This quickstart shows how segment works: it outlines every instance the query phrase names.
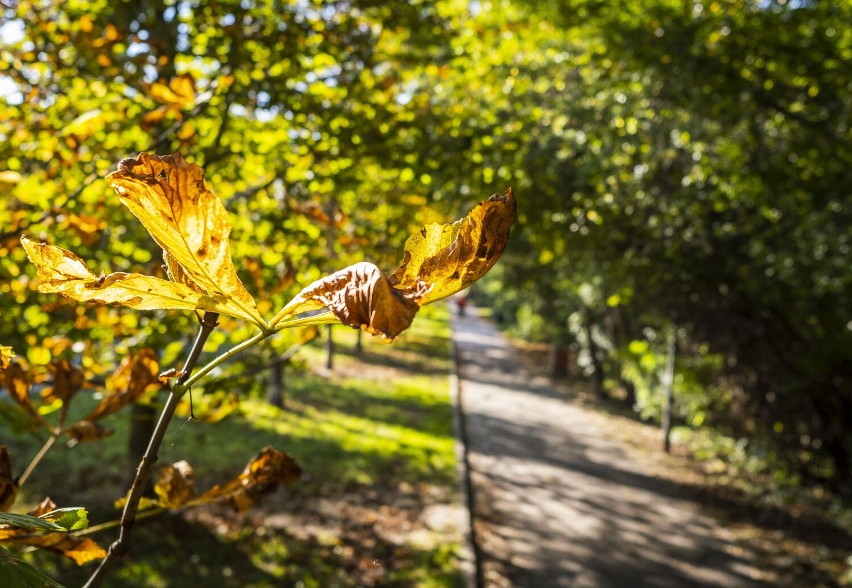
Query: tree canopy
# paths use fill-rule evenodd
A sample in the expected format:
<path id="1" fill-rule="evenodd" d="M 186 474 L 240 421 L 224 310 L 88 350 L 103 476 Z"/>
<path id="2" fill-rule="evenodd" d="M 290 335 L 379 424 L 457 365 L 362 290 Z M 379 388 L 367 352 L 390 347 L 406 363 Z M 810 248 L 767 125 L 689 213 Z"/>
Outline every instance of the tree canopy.
<path id="1" fill-rule="evenodd" d="M 71 249 L 99 269 L 165 277 L 158 247 L 117 200 L 103 178 L 120 159 L 142 152 L 177 153 L 201 165 L 232 213 L 232 251 L 240 278 L 255 294 L 261 314 L 282 306 L 302 285 L 364 256 L 387 272 L 396 266 L 405 237 L 418 228 L 512 186 L 518 196 L 518 222 L 505 257 L 479 292 L 520 334 L 578 350 L 581 364 L 615 395 L 621 388 L 646 417 L 659 414 L 657 383 L 667 331 L 678 333 L 679 416 L 691 425 L 712 422 L 788 450 L 788 466 L 796 476 L 852 487 L 852 314 L 849 261 L 852 170 L 850 75 L 852 6 L 844 2 L 697 0 L 516 2 L 225 1 L 44 2 L 3 3 L 1 28 L 0 115 L 0 296 L 5 314 L 0 339 L 36 365 L 71 356 L 95 375 L 117 362 L 123 352 L 143 344 L 163 349 L 191 325 L 186 315 L 77 306 L 36 292 L 19 236 Z M 224 320 L 225 329 L 238 337 L 248 327 Z"/>

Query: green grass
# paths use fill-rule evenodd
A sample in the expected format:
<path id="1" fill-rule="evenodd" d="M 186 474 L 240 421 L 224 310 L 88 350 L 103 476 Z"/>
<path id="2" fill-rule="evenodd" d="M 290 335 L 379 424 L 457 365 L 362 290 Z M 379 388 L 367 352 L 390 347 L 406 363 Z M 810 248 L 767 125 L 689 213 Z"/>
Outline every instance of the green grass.
<path id="1" fill-rule="evenodd" d="M 455 586 L 461 584 L 456 562 L 461 538 L 458 532 L 433 533 L 421 520 L 438 505 L 458 504 L 454 443 L 448 383 L 450 365 L 448 312 L 442 304 L 423 309 L 411 329 L 387 346 L 365 336 L 362 354 L 354 354 L 355 330 L 335 327 L 335 368 L 330 374 L 319 368 L 326 361 L 322 345 L 314 343 L 299 353 L 311 368 L 304 372 L 288 369 L 285 408 L 276 408 L 263 402 L 245 381 L 236 381 L 233 393 L 256 396 L 241 400 L 239 412 L 213 424 L 175 420 L 170 428 L 159 456 L 162 464 L 186 458 L 195 468 L 198 490 L 239 475 L 248 460 L 268 444 L 290 453 L 306 472 L 300 482 L 276 493 L 248 512 L 237 516 L 219 505 L 189 513 L 161 515 L 138 524 L 130 556 L 106 585 L 137 587 L 186 586 L 214 583 L 223 587 L 302 586 Z M 125 449 L 128 431 L 127 414 L 119 414 L 107 424 L 116 428 L 116 435 L 99 442 L 52 449 L 23 490 L 18 507 L 50 495 L 61 505 L 88 506 L 93 524 L 118 516 L 110 503 L 124 492 Z M 45 571 L 69 585 L 79 585 L 91 571 L 93 563 L 79 569 L 55 555 L 40 553 L 28 556 Z M 17 473 L 39 447 L 30 437 L 5 438 L 10 447 Z M 104 547 L 116 536 L 109 530 L 95 537 Z"/>

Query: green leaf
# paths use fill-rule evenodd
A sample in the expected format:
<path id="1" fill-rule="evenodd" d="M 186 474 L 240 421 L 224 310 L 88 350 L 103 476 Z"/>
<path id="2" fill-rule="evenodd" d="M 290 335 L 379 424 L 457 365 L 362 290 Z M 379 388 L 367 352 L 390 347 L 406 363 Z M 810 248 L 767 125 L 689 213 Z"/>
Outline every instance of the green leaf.
<path id="1" fill-rule="evenodd" d="M 52 579 L 35 568 L 11 555 L 12 554 L 0 547 L 0 586 L 7 588 L 63 588 L 63 586 Z"/>
<path id="2" fill-rule="evenodd" d="M 79 507 L 67 507 L 65 508 L 57 509 L 41 515 L 40 519 L 54 523 L 67 531 L 76 531 L 84 529 L 88 527 L 87 509 Z"/>
<path id="3" fill-rule="evenodd" d="M 0 524 L 27 530 L 41 531 L 65 532 L 67 529 L 51 521 L 25 514 L 5 513 L 0 513 Z"/>

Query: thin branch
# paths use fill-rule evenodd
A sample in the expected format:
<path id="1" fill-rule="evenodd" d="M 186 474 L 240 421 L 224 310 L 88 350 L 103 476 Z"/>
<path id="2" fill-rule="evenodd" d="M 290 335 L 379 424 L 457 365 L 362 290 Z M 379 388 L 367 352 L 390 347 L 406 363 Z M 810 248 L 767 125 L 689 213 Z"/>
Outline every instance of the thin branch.
<path id="1" fill-rule="evenodd" d="M 201 323 L 201 328 L 185 365 L 184 370 L 171 392 L 146 450 L 139 465 L 122 514 L 118 539 L 110 547 L 107 554 L 83 588 L 96 588 L 101 585 L 107 573 L 117 559 L 122 557 L 129 551 L 132 528 L 136 520 L 139 503 L 158 457 L 158 452 L 179 402 L 189 387 L 190 375 L 207 339 L 218 323 L 218 313 L 206 312 Z"/>
<path id="2" fill-rule="evenodd" d="M 57 439 L 57 434 L 52 434 L 47 440 L 39 451 L 30 463 L 27 468 L 19 478 L 18 483 L 18 488 L 22 487 L 35 468 Z"/>
<path id="3" fill-rule="evenodd" d="M 213 360 L 201 368 L 190 378 L 184 384 L 186 390 L 201 378 L 222 363 L 241 352 L 253 346 L 274 334 L 272 331 L 261 331 L 254 336 L 224 353 Z"/>

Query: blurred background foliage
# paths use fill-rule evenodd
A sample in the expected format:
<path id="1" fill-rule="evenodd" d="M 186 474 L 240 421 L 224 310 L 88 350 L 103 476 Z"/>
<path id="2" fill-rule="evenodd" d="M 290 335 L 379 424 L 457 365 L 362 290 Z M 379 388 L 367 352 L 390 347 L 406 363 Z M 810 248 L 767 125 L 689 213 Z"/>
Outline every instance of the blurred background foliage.
<path id="1" fill-rule="evenodd" d="M 623 399 L 647 418 L 659 418 L 663 401 L 660 383 L 668 331 L 677 333 L 676 416 L 687 427 L 712 426 L 774 455 L 773 467 L 797 482 L 852 492 L 852 309 L 850 302 L 852 41 L 852 4 L 814 0 L 624 0 L 376 2 L 372 0 L 40 1 L 0 1 L 0 194 L 0 294 L 3 311 L 0 340 L 36 366 L 63 357 L 79 363 L 96 379 L 132 348 L 151 345 L 177 360 L 196 320 L 183 314 L 89 307 L 37 293 L 19 241 L 21 233 L 71 249 L 100 269 L 162 274 L 159 249 L 101 179 L 124 157 L 141 151 L 176 152 L 204 166 L 210 184 L 233 214 L 232 250 L 242 278 L 268 314 L 313 279 L 356 260 L 369 259 L 390 270 L 397 265 L 404 237 L 424 223 L 458 215 L 489 194 L 513 186 L 520 202 L 518 224 L 504 258 L 476 293 L 511 330 L 528 339 L 547 342 L 595 377 L 600 393 Z M 248 335 L 247 328 L 225 318 L 211 348 Z"/>

